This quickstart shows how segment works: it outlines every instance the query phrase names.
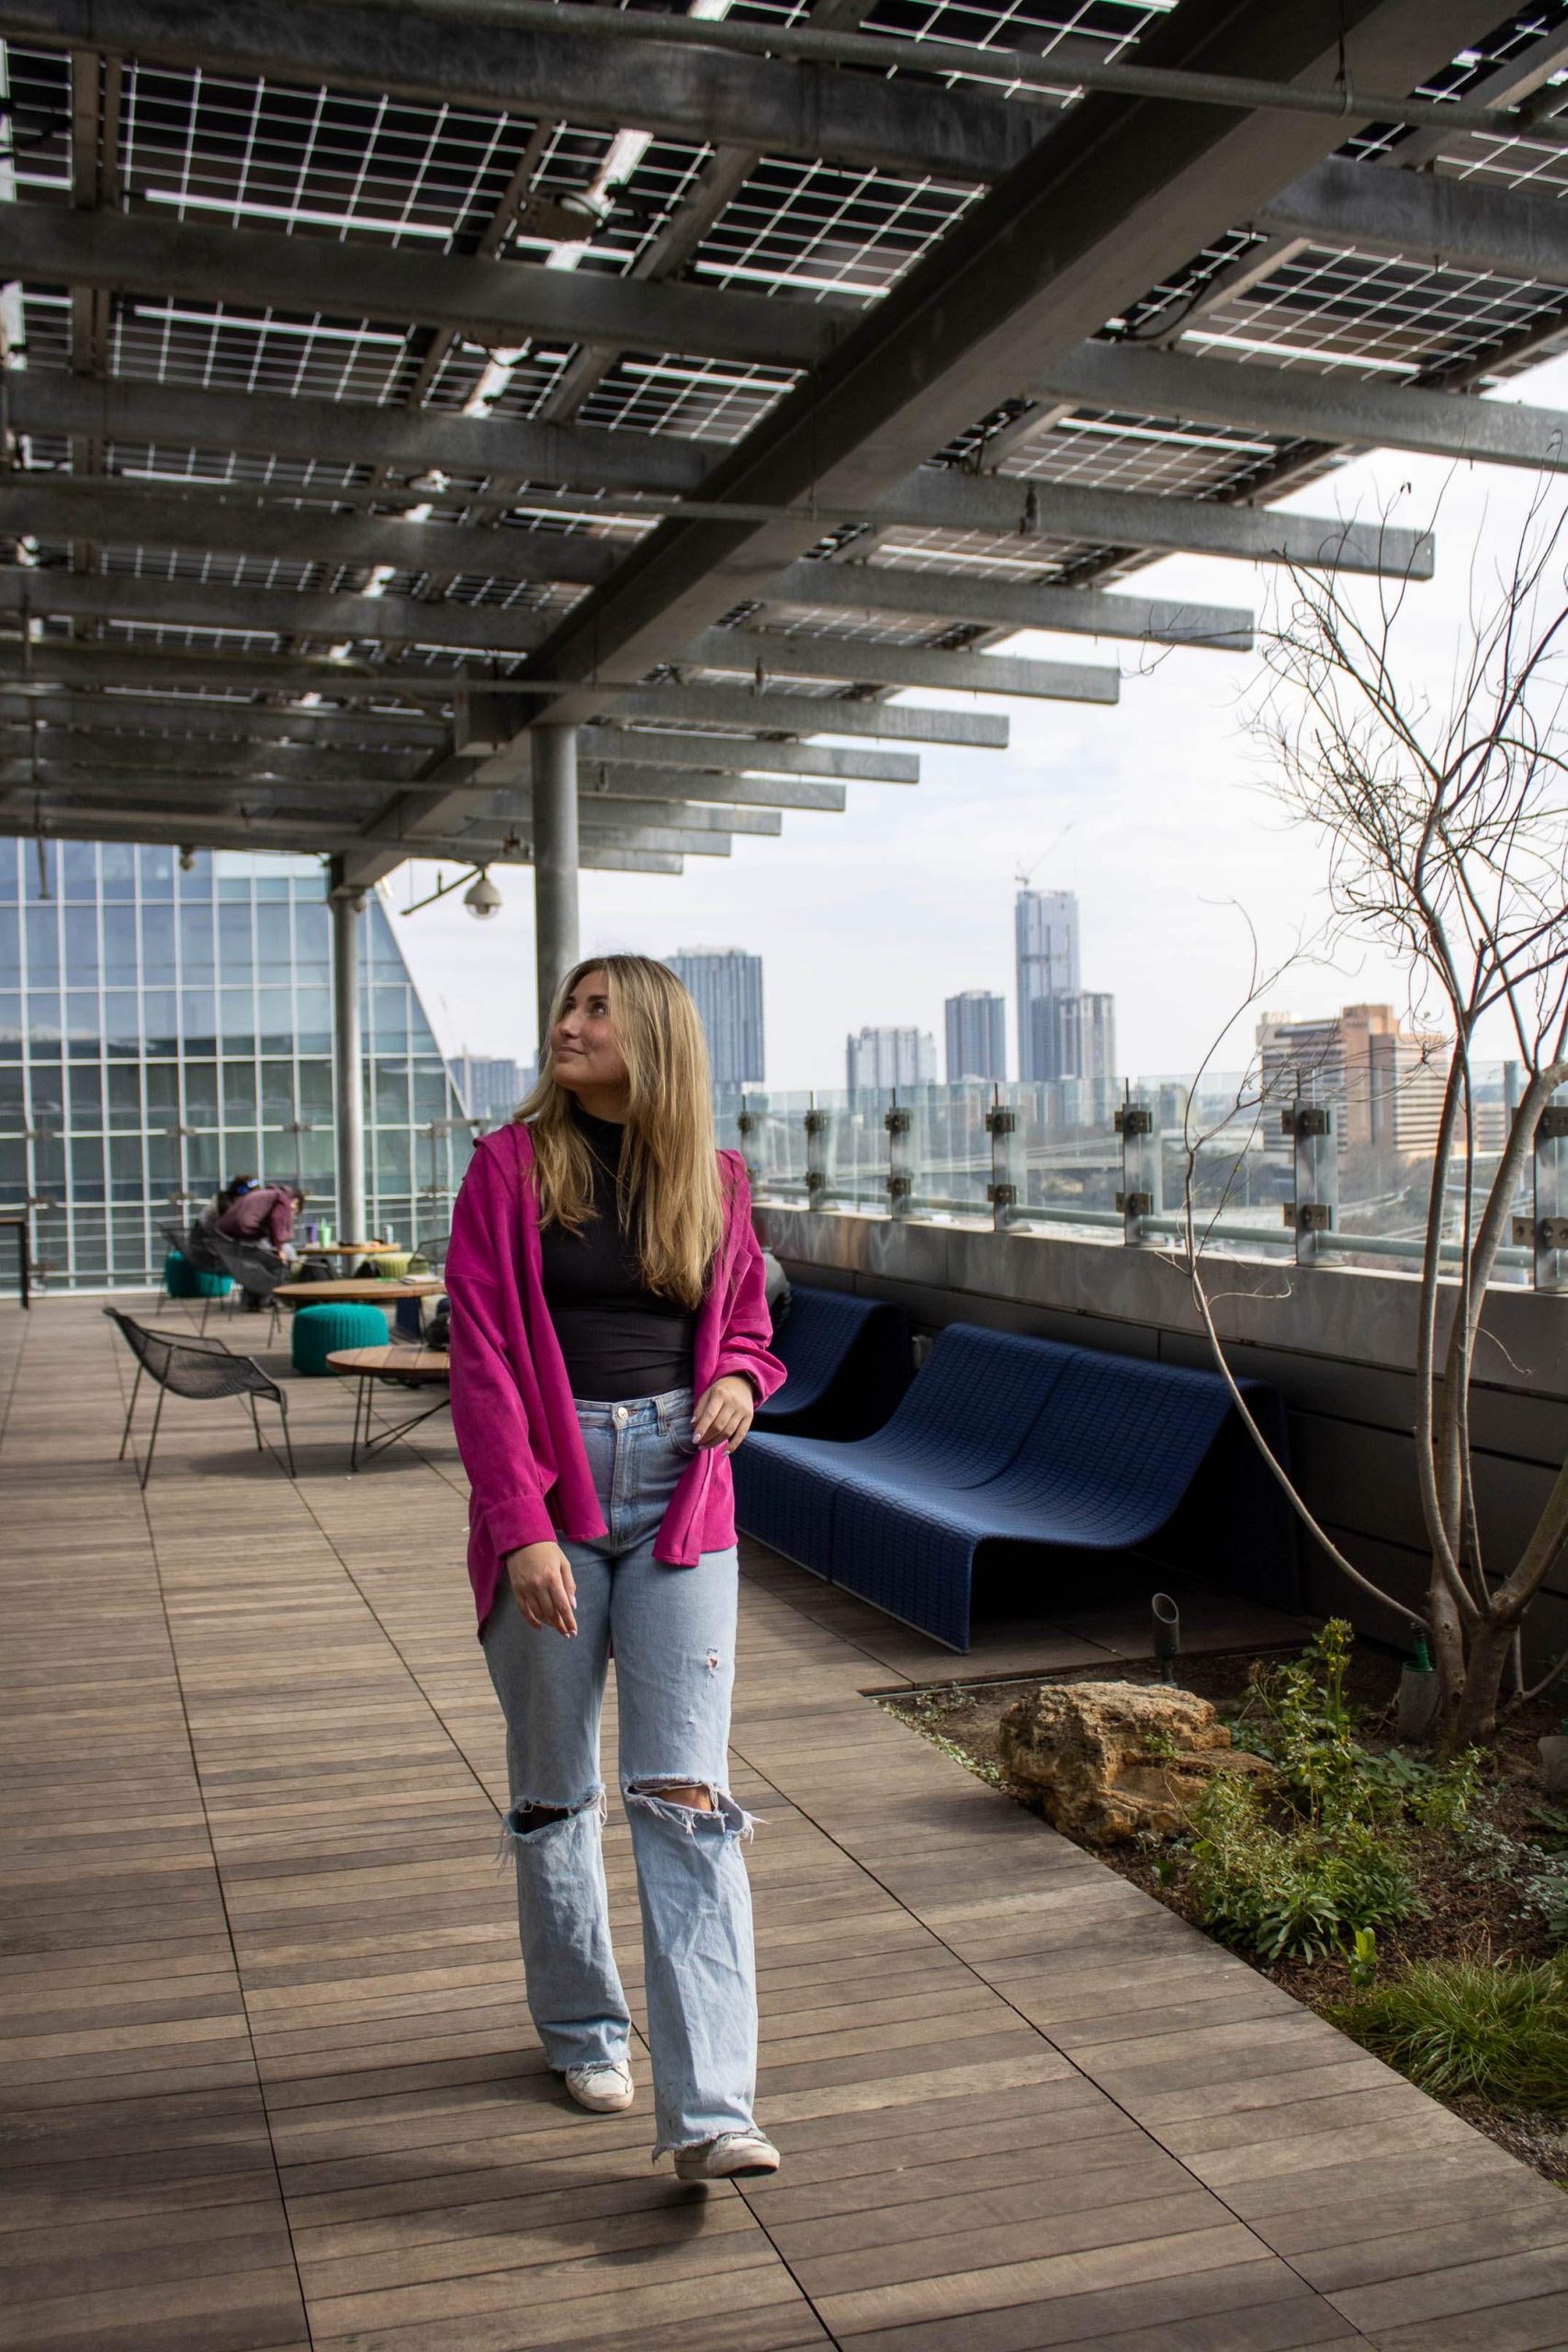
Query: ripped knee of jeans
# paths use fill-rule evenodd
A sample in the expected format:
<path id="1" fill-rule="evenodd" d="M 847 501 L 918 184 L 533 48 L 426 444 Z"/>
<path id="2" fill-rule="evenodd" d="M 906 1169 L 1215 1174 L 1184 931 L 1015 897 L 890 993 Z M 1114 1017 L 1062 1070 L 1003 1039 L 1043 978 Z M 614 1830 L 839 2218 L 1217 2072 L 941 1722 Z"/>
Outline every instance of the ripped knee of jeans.
<path id="1" fill-rule="evenodd" d="M 497 1852 L 497 1861 L 503 1861 L 519 1848 L 536 1844 L 577 1817 L 592 1811 L 602 1827 L 607 1814 L 607 1799 L 602 1784 L 565 1805 L 528 1795 L 518 1798 L 502 1818 Z"/>
<path id="2" fill-rule="evenodd" d="M 687 1836 L 712 1835 L 750 1839 L 758 1819 L 743 1811 L 726 1790 L 700 1777 L 671 1774 L 643 1778 L 626 1782 L 623 1791 L 629 1809 L 636 1807 Z"/>

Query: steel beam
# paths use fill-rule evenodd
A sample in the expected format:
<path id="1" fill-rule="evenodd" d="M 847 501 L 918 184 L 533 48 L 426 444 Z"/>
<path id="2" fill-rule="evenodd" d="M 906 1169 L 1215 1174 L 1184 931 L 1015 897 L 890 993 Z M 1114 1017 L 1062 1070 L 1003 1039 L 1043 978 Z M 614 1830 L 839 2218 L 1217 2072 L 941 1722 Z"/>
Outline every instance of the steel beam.
<path id="1" fill-rule="evenodd" d="M 690 770 L 676 772 L 656 767 L 591 763 L 580 758 L 580 806 L 585 808 L 602 797 L 660 797 L 670 793 L 723 807 L 749 807 L 840 813 L 846 807 L 847 794 L 844 786 L 781 778 L 710 775 Z"/>
<path id="2" fill-rule="evenodd" d="M 1400 167 L 1397 150 L 1393 169 L 1334 159 L 1319 164 L 1269 199 L 1252 225 L 1265 233 L 1304 238 L 1317 244 L 1382 254 L 1406 255 L 1422 263 L 1549 285 L 1568 285 L 1568 208 L 1557 199 Z"/>
<path id="3" fill-rule="evenodd" d="M 304 782 L 328 788 L 345 784 L 389 794 L 417 781 L 417 770 L 397 768 L 385 757 L 344 752 L 323 752 L 265 745 L 249 753 L 242 747 L 159 744 L 134 738 L 121 747 L 51 733 L 39 745 L 41 762 L 48 768 L 109 779 L 119 774 L 184 775 L 265 787 L 270 783 Z M 0 785 L 24 782 L 29 760 L 9 746 L 0 756 Z"/>
<path id="4" fill-rule="evenodd" d="M 264 828 L 288 823 L 302 831 L 312 848 L 327 854 L 356 839 L 366 808 L 357 808 L 341 792 L 316 801 L 292 787 L 250 793 L 231 786 L 208 786 L 195 780 L 148 778 L 103 783 L 75 778 L 68 772 L 15 784 L 0 778 L 0 800 L 40 801 L 45 812 L 73 807 L 124 823 L 176 826 L 213 815 Z M 729 854 L 728 844 L 736 831 L 764 831 L 769 812 L 734 812 L 676 801 L 627 804 L 618 801 L 587 800 L 579 809 L 578 838 L 588 844 L 646 844 L 649 833 L 661 837 L 651 845 L 668 849 L 671 831 L 682 833 L 682 847 L 696 854 Z M 533 796 L 507 796 L 440 831 L 425 830 L 400 835 L 409 854 L 449 854 L 455 843 L 467 854 L 478 840 L 496 842 L 535 829 Z"/>
<path id="5" fill-rule="evenodd" d="M 18 432 L 58 432 L 70 426 L 100 439 L 259 452 L 299 461 L 373 462 L 390 471 L 524 479 L 698 501 L 713 451 L 673 436 L 473 419 L 428 410 L 411 413 L 349 402 L 231 394 L 22 372 L 7 379 L 12 424 Z M 1347 571 L 1429 577 L 1433 551 L 1424 535 L 1198 501 L 922 466 L 893 492 L 862 512 L 883 528 L 933 528 L 1212 554 L 1248 561 L 1308 563 Z"/>
<path id="6" fill-rule="evenodd" d="M 974 478 L 955 469 L 924 469 L 873 510 L 873 519 L 884 529 L 904 526 L 966 532 L 988 530 L 1024 543 L 1032 538 L 1201 554 L 1249 562 L 1299 564 L 1349 572 L 1427 579 L 1433 575 L 1435 548 L 1428 534 L 1157 494 L 1111 490 L 998 473 Z"/>
<path id="7" fill-rule="evenodd" d="M 896 688 L 923 687 L 959 692 L 983 692 L 1019 697 L 1115 704 L 1120 691 L 1120 673 L 1112 668 L 1040 662 L 1002 655 L 995 657 L 934 649 L 908 648 L 808 632 L 761 631 L 739 628 L 705 630 L 689 649 L 690 662 L 707 669 L 761 676 L 770 682 L 781 678 L 836 680 Z"/>
<path id="8" fill-rule="evenodd" d="M 693 287 L 648 287 L 633 279 L 501 260 L 436 256 L 366 242 L 353 243 L 107 211 L 76 212 L 62 207 L 17 203 L 0 207 L 0 276 L 37 284 L 67 283 L 165 300 L 232 303 L 358 320 L 389 320 L 456 331 L 489 346 L 522 343 L 536 335 L 794 368 L 809 367 L 830 350 L 859 307 L 715 292 Z"/>
<path id="9" fill-rule="evenodd" d="M 12 476 L 0 481 L 0 536 L 29 534 L 46 541 L 87 537 L 107 546 L 207 550 L 367 568 L 388 563 L 401 572 L 474 573 L 505 581 L 592 583 L 608 577 L 629 543 L 616 544 L 589 531 L 542 531 L 330 513 L 320 505 L 298 505 L 203 490 L 181 492 L 114 479 L 58 477 L 46 481 Z"/>
<path id="10" fill-rule="evenodd" d="M 1230 651 L 1247 651 L 1253 644 L 1253 618 L 1249 612 L 1003 580 L 892 566 L 892 564 L 799 562 L 780 574 L 771 594 L 778 601 L 861 612 L 882 612 Z"/>
<path id="11" fill-rule="evenodd" d="M 538 643 L 547 624 L 527 612 L 402 597 L 223 587 L 193 580 L 166 581 L 114 575 L 82 578 L 59 570 L 0 568 L 0 612 L 34 616 L 49 615 L 283 636 L 304 634 L 352 642 L 375 642 L 401 648 L 438 646 L 514 655 Z"/>
<path id="12" fill-rule="evenodd" d="M 0 8 L 0 34 L 49 46 L 67 45 L 202 68 L 212 74 L 318 85 L 608 127 L 633 126 L 694 146 L 738 141 L 777 154 L 826 159 L 918 178 L 988 181 L 1019 162 L 1055 115 L 1049 100 L 1021 103 L 984 90 L 847 75 L 818 65 L 683 52 L 637 38 L 610 40 L 592 28 L 456 22 L 446 13 L 405 4 L 395 8 L 232 1 L 224 6 L 192 6 L 189 0 L 29 0 Z"/>
<path id="13" fill-rule="evenodd" d="M 273 455 L 298 463 L 370 465 L 406 475 L 438 469 L 455 477 L 512 478 L 598 489 L 682 494 L 694 492 L 713 464 L 712 447 L 678 436 L 479 417 L 426 408 L 412 410 L 312 397 L 235 393 L 123 379 L 94 380 L 30 368 L 6 377 L 10 424 L 17 434 L 78 433 L 111 442 Z"/>
<path id="14" fill-rule="evenodd" d="M 14 748 L 17 735 L 29 732 L 35 720 L 45 729 L 76 738 L 138 743 L 146 756 L 150 741 L 283 741 L 294 747 L 328 749 L 352 745 L 367 752 L 428 753 L 442 747 L 446 732 L 439 724 L 363 713 L 283 709 L 237 699 L 224 706 L 170 696 L 78 692 L 24 693 L 0 688 L 0 741 Z"/>
<path id="15" fill-rule="evenodd" d="M 1091 343 L 1055 362 L 1036 378 L 1034 387 L 1043 397 L 1070 400 L 1078 406 L 1115 413 L 1235 425 L 1288 439 L 1301 438 L 1554 471 L 1568 470 L 1568 413 L 1353 379 L 1291 368 Z"/>
<path id="16" fill-rule="evenodd" d="M 578 819 L 580 829 L 598 830 L 678 825 L 692 831 L 774 836 L 781 834 L 784 821 L 777 809 L 712 806 L 678 791 L 633 797 L 625 793 L 604 794 L 583 789 L 580 782 L 578 791 Z M 477 825 L 514 823 L 525 827 L 531 824 L 536 802 L 536 790 L 502 793 L 473 822 Z"/>
<path id="17" fill-rule="evenodd" d="M 333 820 L 354 812 L 362 820 L 400 788 L 395 781 L 360 770 L 330 775 L 307 766 L 282 773 L 167 764 L 143 754 L 136 763 L 103 767 L 59 748 L 46 749 L 40 760 L 0 757 L 0 791 L 27 790 L 37 781 L 47 789 L 111 802 L 254 805 L 282 799 L 315 808 Z M 713 778 L 657 769 L 605 768 L 596 765 L 579 784 L 582 821 L 607 824 L 672 821 L 671 809 L 688 810 L 694 828 L 772 835 L 781 831 L 783 808 L 841 812 L 846 799 L 844 787 L 745 778 Z M 492 786 L 469 797 L 486 812 L 525 813 L 530 805 L 530 789 L 510 789 L 498 797 Z"/>
<path id="18" fill-rule="evenodd" d="M 1086 96 L 1008 179 L 983 198 L 852 329 L 840 346 L 716 467 L 704 487 L 707 497 L 790 506 L 812 494 L 826 507 L 873 505 L 1010 392 L 1041 380 L 1052 364 L 1337 143 L 1341 126 L 1325 118 L 1257 114 L 1165 101 Z M 778 573 L 811 546 L 810 523 L 728 524 L 671 519 L 643 541 L 611 582 L 589 594 L 558 628 L 533 664 L 542 678 L 581 677 L 672 660 L 738 602 L 770 596 Z M 1261 76 L 1290 83 L 1331 81 L 1343 54 L 1365 87 L 1374 79 L 1409 87 L 1491 28 L 1479 0 L 1314 0 L 1287 9 L 1235 8 L 1226 0 L 1187 0 L 1139 41 L 1141 64 Z M 590 685 L 551 703 L 558 719 L 593 716 L 594 692 Z"/>
<path id="19" fill-rule="evenodd" d="M 919 754 L 855 747 L 836 747 L 773 741 L 738 741 L 721 738 L 659 733 L 615 725 L 585 726 L 579 730 L 579 768 L 586 768 L 591 761 L 741 775 L 795 775 L 840 780 L 912 785 L 919 782 Z"/>
<path id="20" fill-rule="evenodd" d="M 168 821 L 138 816 L 124 820 L 97 809 L 45 807 L 40 813 L 45 838 L 146 842 L 182 846 L 248 849 L 262 847 L 313 858 L 325 854 L 316 823 L 296 820 L 254 821 L 220 812 L 182 815 Z M 679 876 L 683 870 L 682 855 L 594 842 L 582 845 L 579 863 L 584 870 L 630 871 Z M 0 800 L 0 833 L 30 837 L 39 831 L 39 814 L 30 797 Z M 451 860 L 469 857 L 472 850 L 455 840 L 436 839 L 411 842 L 393 865 L 413 856 Z M 488 863 L 526 865 L 530 858 L 501 850 L 487 854 Z M 355 848 L 353 839 L 337 846 L 346 852 Z"/>
<path id="21" fill-rule="evenodd" d="M 195 707 L 225 707 L 215 699 L 247 693 L 321 695 L 326 703 L 393 703 L 403 697 L 416 704 L 415 718 L 430 706 L 448 707 L 464 669 L 371 664 L 303 653 L 260 655 L 239 649 L 153 648 L 141 643 L 72 644 L 48 639 L 23 648 L 16 639 L 0 638 L 0 683 L 24 694 L 52 687 L 188 690 L 213 697 Z M 491 665 L 484 662 L 477 674 L 491 675 Z"/>
<path id="22" fill-rule="evenodd" d="M 872 736 L 899 741 L 1005 749 L 1010 730 L 1006 717 L 859 702 L 807 695 L 673 684 L 599 696 L 600 705 L 618 719 L 651 725 L 707 726 L 797 734 Z"/>

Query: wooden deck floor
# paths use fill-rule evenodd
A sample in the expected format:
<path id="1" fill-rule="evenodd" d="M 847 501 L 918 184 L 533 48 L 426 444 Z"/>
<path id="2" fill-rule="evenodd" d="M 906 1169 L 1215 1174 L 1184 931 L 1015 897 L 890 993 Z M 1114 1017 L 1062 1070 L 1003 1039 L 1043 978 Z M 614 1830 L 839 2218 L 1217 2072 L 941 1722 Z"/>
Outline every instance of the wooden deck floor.
<path id="1" fill-rule="evenodd" d="M 1568 2201 L 1253 1973 L 866 1702 L 866 1687 L 945 1677 L 947 1656 L 755 1550 L 748 1555 L 733 1785 L 765 1822 L 750 1851 L 759 1917 L 764 2059 L 759 2110 L 785 2153 L 777 2181 L 702 2192 L 650 2169 L 648 2111 L 592 2120 L 568 2106 L 537 2056 L 522 2004 L 509 1883 L 493 1867 L 502 1743 L 468 1610 L 461 1480 L 445 1422 L 348 1478 L 349 1396 L 324 1382 L 293 1384 L 299 1483 L 256 1453 L 237 1406 L 171 1407 L 147 1497 L 114 1457 L 128 1360 L 93 1302 L 50 1298 L 29 1317 L 1 1313 L 7 1914 L 0 1971 L 5 2124 L 0 2343 L 33 2352 L 510 2352 L 521 2346 L 670 2352 L 1017 2352 L 1093 2345 L 1100 2352 L 1271 2352 L 1340 2343 L 1410 2352 L 1520 2352 L 1568 2343 Z M 639 2000 L 628 1839 L 613 1810 L 607 1856 L 628 1989 Z M 1132 1637 L 1122 1622 L 1082 1623 L 1037 1638 L 1038 1664 Z M 1015 1627 L 989 1669 L 1026 1661 Z"/>

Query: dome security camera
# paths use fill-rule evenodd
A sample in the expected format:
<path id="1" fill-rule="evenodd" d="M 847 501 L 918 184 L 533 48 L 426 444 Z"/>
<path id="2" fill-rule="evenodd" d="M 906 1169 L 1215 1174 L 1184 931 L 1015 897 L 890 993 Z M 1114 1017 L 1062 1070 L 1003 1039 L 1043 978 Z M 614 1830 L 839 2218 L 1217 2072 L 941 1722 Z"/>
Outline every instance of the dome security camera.
<path id="1" fill-rule="evenodd" d="M 465 895 L 463 904 L 477 920 L 487 920 L 494 916 L 502 905 L 502 894 L 486 871 L 481 870 Z"/>

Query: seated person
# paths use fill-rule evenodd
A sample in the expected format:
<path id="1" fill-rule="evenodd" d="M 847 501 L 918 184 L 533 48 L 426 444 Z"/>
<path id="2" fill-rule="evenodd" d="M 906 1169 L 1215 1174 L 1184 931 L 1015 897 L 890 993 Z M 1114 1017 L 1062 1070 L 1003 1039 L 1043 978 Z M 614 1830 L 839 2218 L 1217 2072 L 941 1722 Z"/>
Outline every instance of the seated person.
<path id="1" fill-rule="evenodd" d="M 304 1204 L 306 1194 L 296 1187 L 261 1183 L 253 1179 L 235 1180 L 242 1187 L 216 1217 L 216 1230 L 230 1239 L 269 1246 L 286 1264 L 293 1258 L 292 1238 L 297 1213 Z"/>

